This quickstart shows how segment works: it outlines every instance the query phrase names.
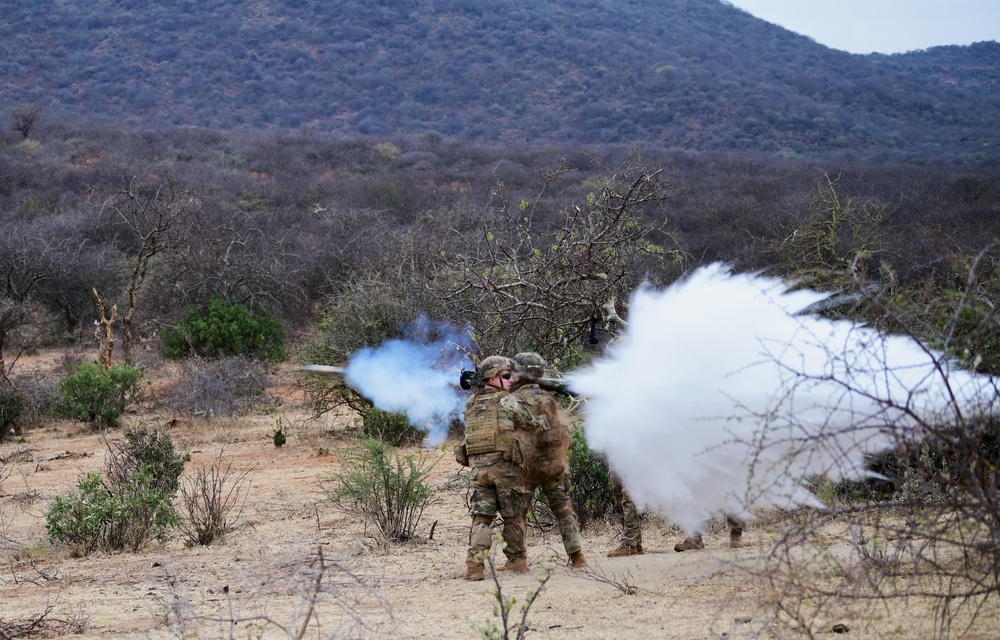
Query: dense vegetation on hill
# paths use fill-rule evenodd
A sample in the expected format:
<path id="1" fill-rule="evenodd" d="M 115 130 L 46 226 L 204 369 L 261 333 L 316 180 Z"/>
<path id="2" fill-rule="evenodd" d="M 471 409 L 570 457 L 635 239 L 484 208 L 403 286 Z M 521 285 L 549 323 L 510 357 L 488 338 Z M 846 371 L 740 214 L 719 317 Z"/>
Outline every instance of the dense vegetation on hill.
<path id="1" fill-rule="evenodd" d="M 38 103 L 51 114 L 68 113 L 136 126 L 189 125 L 219 129 L 307 129 L 323 132 L 385 136 L 433 132 L 477 142 L 587 144 L 634 143 L 691 150 L 756 150 L 797 154 L 836 149 L 867 155 L 975 157 L 996 152 L 1000 143 L 997 74 L 1000 44 L 939 48 L 901 56 L 858 56 L 832 50 L 716 0 L 496 0 L 338 0 L 204 0 L 154 4 L 123 0 L 69 0 L 55 4 L 7 3 L 1 25 L 0 80 L 4 88 L 0 106 Z"/>
<path id="2" fill-rule="evenodd" d="M 180 318 L 183 307 L 219 297 L 235 304 L 263 303 L 293 328 L 307 325 L 327 300 L 372 273 L 376 290 L 385 274 L 411 272 L 421 278 L 446 273 L 448 258 L 475 250 L 491 217 L 506 203 L 528 203 L 536 234 L 551 233 L 566 211 L 579 210 L 630 155 L 626 147 L 483 146 L 430 135 L 397 139 L 324 137 L 318 134 L 230 133 L 188 128 L 136 131 L 81 129 L 40 121 L 26 140 L 10 130 L 0 137 L 0 208 L 5 232 L 0 241 L 0 271 L 6 300 L 41 305 L 62 335 L 91 331 L 96 286 L 111 304 L 126 305 L 129 273 L 143 246 L 129 219 L 159 211 L 169 213 L 173 225 L 150 263 L 137 323 L 145 323 L 145 335 Z M 905 283 L 948 272 L 955 258 L 977 252 L 1000 235 L 1000 197 L 996 163 L 861 163 L 845 156 L 782 160 L 763 153 L 709 153 L 638 148 L 639 161 L 665 183 L 665 199 L 634 211 L 644 223 L 663 229 L 650 239 L 683 257 L 680 263 L 634 266 L 656 281 L 668 281 L 703 261 L 726 260 L 741 269 L 769 268 L 788 260 L 783 248 L 809 224 L 818 190 L 829 179 L 837 183 L 847 210 L 875 207 L 886 212 L 878 254 Z M 134 212 L 120 205 L 135 201 Z"/>
<path id="3" fill-rule="evenodd" d="M 896 56 L 856 56 L 831 50 L 715 0 L 584 0 L 478 3 L 469 0 L 279 1 L 210 0 L 161 6 L 124 0 L 68 1 L 49 6 L 14 3 L 1 26 L 0 78 L 12 123 L 0 137 L 0 209 L 6 233 L 0 242 L 5 305 L 32 312 L 50 335 L 83 337 L 93 315 L 95 287 L 110 305 L 128 306 L 141 336 L 178 321 L 184 307 L 217 298 L 232 304 L 263 305 L 293 329 L 308 327 L 331 301 L 357 290 L 370 303 L 373 289 L 409 293 L 379 303 L 409 312 L 428 306 L 458 323 L 469 319 L 443 302 L 457 273 L 474 273 L 502 230 L 512 259 L 535 255 L 527 239 L 557 238 L 571 221 L 573 211 L 590 211 L 610 180 L 654 175 L 657 196 L 639 206 L 625 198 L 619 205 L 650 231 L 632 237 L 633 258 L 621 282 L 668 281 L 702 262 L 724 259 L 740 269 L 771 269 L 786 273 L 844 268 L 858 250 L 896 283 L 939 282 L 998 236 L 998 43 L 942 48 Z M 802 243 L 823 224 L 824 198 L 845 197 L 819 264 Z M 572 329 L 582 330 L 604 301 L 590 294 Z M 672 259 L 650 261 L 647 241 Z M 415 300 L 411 292 L 433 289 L 439 298 Z M 612 292 L 621 305 L 629 288 L 624 285 Z M 572 261 L 559 258 L 548 265 L 556 272 Z"/>

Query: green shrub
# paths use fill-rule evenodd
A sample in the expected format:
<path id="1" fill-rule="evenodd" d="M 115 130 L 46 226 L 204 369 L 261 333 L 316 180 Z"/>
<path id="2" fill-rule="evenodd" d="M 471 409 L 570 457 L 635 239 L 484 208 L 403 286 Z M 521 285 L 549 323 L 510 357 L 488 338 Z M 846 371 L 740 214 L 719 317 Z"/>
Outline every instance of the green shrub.
<path id="1" fill-rule="evenodd" d="M 164 356 L 170 358 L 182 358 L 192 355 L 208 358 L 245 355 L 263 360 L 280 361 L 285 358 L 285 331 L 280 322 L 266 309 L 258 305 L 248 308 L 241 305 L 225 303 L 221 298 L 213 297 L 206 306 L 192 306 L 185 310 L 186 318 L 172 328 L 164 328 L 160 333 Z"/>
<path id="2" fill-rule="evenodd" d="M 96 549 L 109 550 L 138 550 L 150 539 L 165 540 L 169 529 L 178 525 L 178 517 L 173 501 L 185 463 L 190 456 L 177 456 L 169 434 L 141 426 L 124 432 L 124 439 L 110 444 L 105 466 L 105 480 L 98 474 L 88 474 L 81 481 L 76 492 L 57 497 L 46 516 L 47 529 L 51 540 L 72 545 L 83 555 Z"/>
<path id="3" fill-rule="evenodd" d="M 121 416 L 127 407 L 142 400 L 143 392 L 141 385 L 142 371 L 137 367 L 126 365 L 113 366 L 107 370 L 95 363 L 83 363 L 71 369 L 71 373 L 60 380 L 58 398 L 51 410 L 54 415 L 90 423 L 100 427 L 119 427 Z"/>
<path id="4" fill-rule="evenodd" d="M 17 433 L 19 429 L 21 416 L 24 411 L 25 404 L 23 394 L 15 388 L 8 385 L 0 386 L 0 441 L 4 440 L 12 433 Z"/>
<path id="5" fill-rule="evenodd" d="M 374 407 L 362 410 L 362 422 L 361 433 L 366 438 L 378 440 L 393 446 L 418 443 L 422 441 L 424 434 L 409 423 L 405 415 L 383 411 Z"/>
<path id="6" fill-rule="evenodd" d="M 98 474 L 90 473 L 79 483 L 77 492 L 56 498 L 46 516 L 47 532 L 53 541 L 67 543 L 77 548 L 80 553 L 86 554 L 96 549 L 109 550 L 139 550 L 149 539 L 167 540 L 167 530 L 177 524 L 177 515 L 170 498 L 163 490 L 157 488 L 154 477 L 143 469 L 131 477 L 121 493 L 112 492 Z"/>
<path id="7" fill-rule="evenodd" d="M 374 524 L 381 538 L 389 542 L 404 541 L 412 538 L 425 508 L 434 502 L 431 486 L 426 481 L 433 464 L 428 466 L 422 456 L 409 455 L 401 458 L 391 446 L 374 439 L 365 441 L 345 458 L 343 471 L 334 474 L 333 479 L 339 486 L 326 494 L 328 499 L 339 507 L 364 516 L 365 525 Z"/>
<path id="8" fill-rule="evenodd" d="M 113 492 L 122 492 L 136 473 L 143 471 L 150 475 L 153 486 L 172 499 L 179 487 L 179 479 L 183 472 L 185 463 L 190 460 L 190 455 L 178 455 L 168 431 L 151 430 L 144 426 L 140 426 L 124 430 L 123 439 L 108 444 L 108 454 L 105 465 L 107 483 Z"/>
<path id="9" fill-rule="evenodd" d="M 572 439 L 569 451 L 569 458 L 573 501 L 579 517 L 581 528 L 590 522 L 604 520 L 608 514 L 614 511 L 614 499 L 611 492 L 609 471 L 602 458 L 590 449 L 586 442 L 584 430 L 581 426 L 572 430 Z"/>

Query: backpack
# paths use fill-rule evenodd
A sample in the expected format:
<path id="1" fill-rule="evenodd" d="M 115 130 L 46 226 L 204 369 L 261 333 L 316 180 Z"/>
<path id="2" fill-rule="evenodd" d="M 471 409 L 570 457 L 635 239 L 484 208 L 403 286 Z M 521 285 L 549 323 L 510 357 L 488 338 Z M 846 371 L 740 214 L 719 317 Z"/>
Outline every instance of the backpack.
<path id="1" fill-rule="evenodd" d="M 542 419 L 543 428 L 532 432 L 519 430 L 515 432 L 512 459 L 520 465 L 522 481 L 529 485 L 537 485 L 558 478 L 568 470 L 568 451 L 570 443 L 569 422 L 565 414 L 550 394 L 536 387 L 518 389 L 514 394 L 526 403 L 533 414 Z"/>

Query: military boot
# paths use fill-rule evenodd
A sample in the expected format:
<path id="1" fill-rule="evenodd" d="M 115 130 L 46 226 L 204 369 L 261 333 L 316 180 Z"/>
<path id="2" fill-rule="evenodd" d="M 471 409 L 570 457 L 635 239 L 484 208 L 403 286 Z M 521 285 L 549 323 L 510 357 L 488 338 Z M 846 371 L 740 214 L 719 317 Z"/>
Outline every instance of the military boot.
<path id="1" fill-rule="evenodd" d="M 520 574 L 526 573 L 529 571 L 529 567 L 526 557 L 518 557 L 513 559 L 509 559 L 504 568 L 505 570 Z"/>
<path id="2" fill-rule="evenodd" d="M 626 543 L 622 543 L 618 548 L 608 552 L 607 557 L 611 558 L 635 555 L 639 555 L 644 553 L 641 543 L 634 545 L 630 545 Z"/>
<path id="3" fill-rule="evenodd" d="M 743 546 L 742 538 L 743 534 L 743 527 L 733 528 L 730 531 L 730 548 L 739 548 Z"/>
<path id="4" fill-rule="evenodd" d="M 569 563 L 571 567 L 576 568 L 583 568 L 588 566 L 582 550 L 579 550 L 574 552 L 569 555 Z"/>
<path id="5" fill-rule="evenodd" d="M 479 563 L 469 560 L 471 561 L 467 561 L 467 570 L 463 577 L 467 580 L 472 581 L 480 581 L 485 580 L 485 568 L 483 563 Z"/>
<path id="6" fill-rule="evenodd" d="M 680 552 L 692 550 L 701 550 L 705 548 L 701 535 L 699 534 L 693 537 L 689 537 L 680 543 L 676 544 L 674 548 L 676 552 Z"/>
<path id="7" fill-rule="evenodd" d="M 499 572 L 512 571 L 514 570 L 515 562 L 508 559 L 508 560 L 505 564 L 495 567 L 495 571 Z M 521 560 L 526 563 L 526 560 L 522 559 Z"/>

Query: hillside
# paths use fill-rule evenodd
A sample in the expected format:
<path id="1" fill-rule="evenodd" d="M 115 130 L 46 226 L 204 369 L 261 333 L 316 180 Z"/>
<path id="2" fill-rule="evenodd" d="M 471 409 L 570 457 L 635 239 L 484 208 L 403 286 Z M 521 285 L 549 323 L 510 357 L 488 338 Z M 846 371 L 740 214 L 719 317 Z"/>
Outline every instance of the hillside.
<path id="1" fill-rule="evenodd" d="M 997 71 L 1000 67 L 1000 44 L 993 42 L 981 42 L 966 46 L 945 46 L 900 54 L 872 54 L 866 57 L 877 65 L 905 73 L 919 74 L 932 83 L 950 86 L 976 93 L 994 101 L 1000 98 L 1000 75 Z"/>
<path id="2" fill-rule="evenodd" d="M 500 0 L 485 4 L 470 0 L 207 0 L 154 4 L 123 0 L 68 0 L 56 4 L 6 3 L 0 35 L 5 45 L 0 57 L 1 106 L 38 104 L 52 114 L 144 126 L 172 124 L 224 129 L 305 129 L 349 135 L 441 134 L 478 142 L 631 143 L 702 150 L 756 150 L 794 154 L 836 150 L 967 156 L 991 154 L 1000 146 L 996 43 L 939 48 L 898 57 L 859 56 L 836 51 L 754 17 L 719 0 Z"/>

